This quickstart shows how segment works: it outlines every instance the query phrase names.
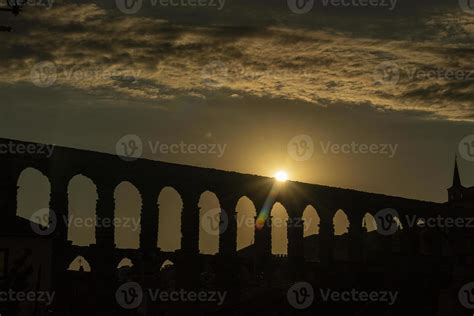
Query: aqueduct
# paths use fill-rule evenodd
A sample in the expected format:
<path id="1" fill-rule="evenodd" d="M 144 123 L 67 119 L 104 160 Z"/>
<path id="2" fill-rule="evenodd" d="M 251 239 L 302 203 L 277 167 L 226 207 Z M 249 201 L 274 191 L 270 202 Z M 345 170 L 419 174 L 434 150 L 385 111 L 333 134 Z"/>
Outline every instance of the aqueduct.
<path id="1" fill-rule="evenodd" d="M 444 204 L 433 203 L 359 191 L 291 181 L 285 182 L 268 202 L 270 193 L 276 184 L 273 178 L 141 159 L 133 161 L 126 161 L 115 155 L 55 146 L 51 157 L 43 153 L 27 154 L 9 153 L 0 155 L 1 183 L 6 199 L 7 216 L 16 216 L 17 181 L 20 175 L 25 168 L 34 168 L 46 176 L 51 185 L 50 208 L 59 216 L 68 216 L 68 186 L 71 179 L 82 174 L 95 184 L 97 191 L 96 215 L 101 218 L 113 219 L 115 206 L 114 191 L 119 184 L 126 181 L 134 185 L 140 194 L 142 201 L 140 243 L 139 249 L 116 249 L 114 239 L 114 227 L 97 227 L 95 231 L 96 244 L 89 247 L 72 246 L 67 240 L 67 225 L 59 220 L 54 234 L 56 242 L 55 256 L 57 269 L 65 270 L 71 261 L 78 256 L 86 258 L 96 272 L 106 274 L 115 268 L 120 260 L 125 257 L 144 263 L 144 269 L 154 269 L 166 260 L 175 261 L 188 281 L 197 279 L 199 271 L 194 271 L 189 263 L 199 260 L 199 198 L 203 192 L 208 191 L 215 193 L 228 220 L 228 228 L 219 235 L 219 251 L 216 257 L 228 275 L 237 253 L 237 237 L 236 206 L 240 198 L 247 197 L 253 202 L 258 213 L 264 208 L 271 208 L 276 203 L 281 203 L 288 212 L 288 236 L 288 262 L 300 262 L 304 258 L 302 214 L 308 205 L 316 209 L 320 218 L 319 233 L 321 239 L 320 262 L 332 262 L 334 233 L 333 218 L 338 210 L 344 210 L 350 222 L 348 233 L 350 244 L 350 259 L 355 262 L 361 259 L 364 229 L 361 224 L 366 213 L 374 214 L 381 209 L 392 208 L 397 210 L 404 230 L 403 235 L 408 236 L 413 233 L 404 222 L 405 215 L 433 216 L 447 212 Z M 163 253 L 157 246 L 158 241 L 159 213 L 157 202 L 158 196 L 164 187 L 172 187 L 180 194 L 183 204 L 181 215 L 181 249 L 173 253 Z M 271 217 L 267 217 L 267 224 L 255 231 L 255 247 L 257 255 L 261 258 L 271 257 Z M 25 147 L 38 144 L 5 139 L 1 139 L 0 144 L 14 143 Z M 416 247 L 411 239 L 407 238 L 403 245 L 409 251 L 415 251 Z M 388 246 L 391 239 L 387 238 Z"/>

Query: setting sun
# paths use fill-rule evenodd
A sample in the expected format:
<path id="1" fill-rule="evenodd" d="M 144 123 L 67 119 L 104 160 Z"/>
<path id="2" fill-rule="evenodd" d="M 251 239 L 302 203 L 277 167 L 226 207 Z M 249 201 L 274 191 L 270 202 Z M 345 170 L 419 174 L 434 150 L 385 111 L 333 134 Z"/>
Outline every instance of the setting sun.
<path id="1" fill-rule="evenodd" d="M 288 178 L 288 174 L 284 171 L 278 171 L 274 176 L 277 181 L 281 182 L 285 182 Z"/>

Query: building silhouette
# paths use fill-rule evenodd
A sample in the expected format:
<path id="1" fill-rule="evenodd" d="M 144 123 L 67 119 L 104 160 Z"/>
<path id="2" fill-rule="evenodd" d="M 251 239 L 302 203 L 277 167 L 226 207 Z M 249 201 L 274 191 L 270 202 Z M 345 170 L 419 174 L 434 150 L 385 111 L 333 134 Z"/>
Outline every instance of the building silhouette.
<path id="1" fill-rule="evenodd" d="M 0 206 L 2 213 L 0 240 L 0 254 L 4 268 L 0 280 L 0 292 L 16 287 L 16 291 L 43 291 L 56 293 L 50 306 L 38 301 L 31 302 L 1 301 L 0 308 L 2 315 L 141 315 L 291 315 L 295 314 L 402 315 L 472 315 L 471 311 L 463 305 L 460 289 L 474 279 L 474 228 L 469 225 L 474 208 L 473 188 L 463 188 L 457 161 L 454 168 L 453 184 L 448 190 L 448 201 L 444 204 L 291 181 L 278 185 L 272 178 L 138 159 L 131 162 L 114 155 L 61 147 L 56 147 L 51 157 L 40 154 L 7 154 L 0 156 Z M 51 222 L 53 216 L 60 219 L 68 214 L 68 182 L 78 173 L 87 177 L 96 185 L 98 197 L 96 208 L 97 216 L 113 220 L 115 205 L 113 192 L 116 186 L 125 180 L 135 185 L 142 198 L 140 244 L 139 249 L 118 249 L 114 242 L 114 227 L 95 227 L 96 243 L 88 247 L 75 246 L 67 238 L 68 226 L 66 221 Z M 250 198 L 259 214 L 278 202 L 284 206 L 288 214 L 287 226 L 288 255 L 271 254 L 272 233 L 272 216 L 263 217 L 264 225 L 255 230 L 255 239 L 251 246 L 237 251 L 237 236 L 236 204 L 242 196 Z M 50 226 L 42 227 L 16 215 L 18 178 L 25 168 L 34 168 L 50 179 Z M 181 249 L 173 252 L 162 251 L 158 246 L 159 209 L 156 203 L 159 192 L 169 186 L 178 190 L 184 203 L 181 218 Z M 225 230 L 220 225 L 219 250 L 215 256 L 199 253 L 199 197 L 203 191 L 215 192 L 221 207 L 221 221 L 226 220 Z M 390 305 L 383 301 L 325 301 L 321 293 L 328 290 L 336 291 L 397 292 L 397 300 Z M 212 300 L 196 301 L 154 299 L 149 294 L 156 290 L 189 293 L 225 293 L 225 299 L 221 305 Z M 303 309 L 296 308 L 290 302 L 291 286 L 306 281 L 314 290 L 311 304 Z M 303 211 L 309 204 L 316 209 L 320 218 L 319 234 L 304 237 Z M 347 233 L 335 237 L 333 219 L 339 209 L 344 210 L 350 223 Z M 126 287 L 133 283 L 138 285 L 142 292 L 138 306 L 133 306 L 137 291 Z M 79 271 L 69 271 L 68 267 L 79 256 L 82 263 Z M 0 144 L 10 143 L 39 146 L 39 144 L 1 139 Z M 22 275 L 24 282 L 14 286 L 11 275 Z M 124 257 L 133 263 L 129 266 L 117 268 Z M 369 232 L 367 222 L 369 216 L 377 228 Z M 20 260 L 25 271 L 15 271 Z M 445 218 L 451 218 L 456 224 L 446 225 Z M 381 229 L 386 223 L 392 231 Z"/>

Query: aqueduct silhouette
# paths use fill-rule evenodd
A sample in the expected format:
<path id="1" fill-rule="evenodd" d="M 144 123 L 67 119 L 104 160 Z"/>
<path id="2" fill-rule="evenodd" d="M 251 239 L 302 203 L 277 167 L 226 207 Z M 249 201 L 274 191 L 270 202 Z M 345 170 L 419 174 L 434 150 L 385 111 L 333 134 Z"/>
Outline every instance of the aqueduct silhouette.
<path id="1" fill-rule="evenodd" d="M 140 249 L 116 249 L 114 242 L 114 227 L 96 227 L 96 244 L 88 247 L 73 246 L 67 239 L 67 224 L 59 220 L 55 232 L 55 271 L 64 271 L 75 257 L 83 256 L 98 275 L 108 275 L 115 270 L 119 261 L 126 257 L 131 259 L 146 271 L 159 268 L 166 259 L 176 263 L 178 274 L 185 284 L 193 284 L 199 277 L 199 267 L 192 262 L 199 262 L 199 198 L 204 191 L 214 192 L 218 198 L 222 211 L 226 213 L 229 227 L 219 235 L 219 251 L 216 257 L 217 271 L 223 271 L 224 282 L 236 282 L 234 271 L 238 268 L 236 240 L 237 236 L 236 205 L 241 197 L 247 197 L 253 202 L 258 213 L 263 207 L 275 182 L 273 178 L 141 159 L 133 161 L 126 161 L 115 155 L 61 147 L 56 146 L 50 158 L 45 154 L 0 154 L 0 173 L 6 204 L 7 216 L 16 216 L 17 179 L 25 168 L 34 168 L 48 178 L 51 186 L 50 207 L 59 216 L 68 216 L 68 186 L 71 179 L 80 174 L 92 180 L 96 187 L 98 196 L 96 211 L 97 217 L 113 219 L 115 206 L 114 190 L 120 183 L 127 181 L 134 185 L 140 193 L 142 199 Z M 304 258 L 302 214 L 306 207 L 310 205 L 316 209 L 320 219 L 321 248 L 319 257 L 324 264 L 333 261 L 333 217 L 340 208 L 347 214 L 350 224 L 348 232 L 350 243 L 350 260 L 356 262 L 361 259 L 363 248 L 362 242 L 364 230 L 361 224 L 366 213 L 375 214 L 379 209 L 394 208 L 399 212 L 403 229 L 402 247 L 408 251 L 416 251 L 416 245 L 411 237 L 415 232 L 404 223 L 405 215 L 434 216 L 448 212 L 444 204 L 434 203 L 319 185 L 286 181 L 270 204 L 279 202 L 286 208 L 289 223 L 301 223 L 301 225 L 288 225 L 288 262 L 297 266 Z M 181 195 L 183 206 L 181 214 L 181 250 L 171 253 L 164 253 L 157 247 L 159 211 L 157 202 L 160 191 L 166 187 L 172 187 Z M 263 228 L 255 231 L 255 250 L 262 263 L 271 255 L 271 216 Z M 38 144 L 5 139 L 1 139 L 0 144 L 8 144 L 38 146 Z M 387 249 L 390 249 L 391 240 L 387 237 Z"/>

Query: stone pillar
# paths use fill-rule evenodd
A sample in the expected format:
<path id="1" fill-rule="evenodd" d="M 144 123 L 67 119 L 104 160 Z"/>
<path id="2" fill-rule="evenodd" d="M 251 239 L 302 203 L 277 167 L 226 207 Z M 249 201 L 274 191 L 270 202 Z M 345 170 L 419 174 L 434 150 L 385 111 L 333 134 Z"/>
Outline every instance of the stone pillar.
<path id="1" fill-rule="evenodd" d="M 364 230 L 365 230 L 362 226 L 362 219 L 358 216 L 353 216 L 350 220 L 350 225 L 348 230 L 349 246 L 349 255 L 350 261 L 355 262 L 361 262 L 363 259 L 363 246 Z"/>
<path id="2" fill-rule="evenodd" d="M 68 236 L 68 226 L 67 228 L 69 210 L 68 191 L 68 185 L 66 181 L 51 179 L 50 205 L 50 225 L 54 221 L 56 225 L 54 232 L 54 237 L 67 242 Z"/>
<path id="3" fill-rule="evenodd" d="M 183 208 L 181 216 L 181 227 L 182 237 L 181 248 L 183 252 L 193 254 L 199 254 L 199 244 L 200 214 L 200 210 L 198 205 L 200 196 L 198 194 L 186 192 L 182 194 Z"/>
<path id="4" fill-rule="evenodd" d="M 408 255 L 413 256 L 417 256 L 420 252 L 420 228 L 415 220 L 415 224 L 411 226 L 406 216 L 400 214 L 400 219 L 403 229 L 396 232 L 401 234 L 401 252 Z"/>
<path id="5" fill-rule="evenodd" d="M 221 231 L 219 233 L 219 255 L 235 256 L 237 249 L 237 225 L 236 210 L 237 201 L 234 199 L 228 199 L 226 200 L 220 201 L 221 207 L 220 223 L 219 227 Z"/>
<path id="6" fill-rule="evenodd" d="M 141 225 L 140 238 L 140 249 L 146 251 L 151 251 L 157 248 L 158 234 L 158 206 L 157 201 L 158 197 L 156 191 L 146 191 L 142 193 L 142 205 L 140 221 Z"/>
<path id="7" fill-rule="evenodd" d="M 188 289 L 197 289 L 200 285 L 199 277 L 201 266 L 199 251 L 200 210 L 198 205 L 200 196 L 198 193 L 185 191 L 187 192 L 182 192 L 183 209 L 181 216 L 181 230 L 182 234 L 181 249 L 178 253 L 176 266 L 178 287 Z"/>
<path id="8" fill-rule="evenodd" d="M 17 177 L 14 177 L 8 174 L 8 170 L 3 170 L 0 174 L 0 211 L 6 216 L 6 220 L 10 219 L 14 219 L 16 217 L 17 203 L 17 193 L 19 188 L 17 185 Z"/>
<path id="9" fill-rule="evenodd" d="M 112 185 L 103 184 L 97 186 L 98 198 L 96 208 L 96 213 L 97 219 L 100 223 L 96 229 L 95 233 L 96 237 L 96 245 L 99 247 L 111 248 L 115 248 L 114 236 L 115 230 L 113 223 L 115 211 L 115 202 L 114 193 L 115 189 Z M 106 223 L 110 223 L 110 225 L 105 225 Z"/>
<path id="10" fill-rule="evenodd" d="M 51 273 L 52 277 L 51 286 L 57 294 L 56 303 L 57 304 L 65 299 L 64 293 L 67 286 L 64 282 L 66 270 L 70 262 L 69 261 L 68 251 L 71 245 L 68 241 L 68 216 L 69 210 L 68 191 L 68 182 L 60 176 L 50 179 L 51 187 L 49 208 L 50 210 L 49 225 L 57 225 L 52 233 L 52 256 Z M 55 306 L 55 308 L 61 308 L 60 304 Z"/>
<path id="11" fill-rule="evenodd" d="M 158 191 L 152 190 L 153 188 L 145 189 L 140 190 L 142 198 L 142 206 L 140 218 L 140 224 L 141 228 L 140 233 L 140 250 L 142 267 L 140 267 L 144 274 L 144 278 L 142 281 L 142 287 L 152 287 L 158 281 L 156 273 L 157 267 L 159 264 L 159 250 L 157 245 L 158 239 L 158 219 L 159 217 L 157 200 L 158 198 Z"/>
<path id="12" fill-rule="evenodd" d="M 257 210 L 257 215 L 255 218 L 255 231 L 254 256 L 256 273 L 264 280 L 270 280 L 272 274 L 270 265 L 269 264 L 272 257 L 272 238 L 271 234 L 272 224 L 272 218 L 270 215 L 271 207 L 269 211 L 268 216 L 262 224 L 262 226 L 258 226 L 258 216 L 262 211 L 264 205 L 263 201 L 261 202 L 255 202 L 256 212 Z"/>
<path id="13" fill-rule="evenodd" d="M 319 233 L 320 237 L 319 250 L 319 258 L 320 262 L 324 265 L 330 265 L 334 260 L 333 246 L 334 240 L 334 227 L 332 217 L 322 216 L 320 219 L 320 225 L 319 223 L 320 228 Z"/>
<path id="14" fill-rule="evenodd" d="M 272 240 L 271 234 L 272 224 L 272 216 L 268 216 L 265 221 L 262 227 L 257 227 L 258 215 L 255 219 L 256 224 L 255 233 L 255 249 L 257 257 L 264 258 L 271 256 Z"/>
<path id="15" fill-rule="evenodd" d="M 236 208 L 238 199 L 231 198 L 229 199 L 220 200 L 221 210 L 221 219 L 219 241 L 219 252 L 217 256 L 217 284 L 220 289 L 225 291 L 229 294 L 226 299 L 227 303 L 230 301 L 237 302 L 240 294 L 240 281 L 239 277 L 240 269 L 237 253 L 237 227 Z"/>
<path id="16" fill-rule="evenodd" d="M 287 223 L 288 231 L 288 256 L 291 260 L 291 258 L 296 258 L 300 259 L 304 258 L 304 220 L 298 217 L 294 218 L 289 218 Z"/>
<path id="17" fill-rule="evenodd" d="M 288 256 L 290 267 L 291 272 L 294 279 L 300 279 L 304 274 L 304 220 L 298 217 L 293 218 L 289 218 L 287 223 L 288 231 L 287 235 L 288 237 Z"/>
<path id="18" fill-rule="evenodd" d="M 106 183 L 99 183 L 97 187 L 98 198 L 96 208 L 96 215 L 97 219 L 100 224 L 95 227 L 96 243 L 93 247 L 93 256 L 95 271 L 92 271 L 95 275 L 94 279 L 96 284 L 96 297 L 98 302 L 97 309 L 98 314 L 104 314 L 116 305 L 113 294 L 116 289 L 115 286 L 116 285 L 115 246 L 114 236 L 115 232 L 114 222 L 115 206 L 115 200 L 114 196 L 115 188 L 112 184 Z"/>

